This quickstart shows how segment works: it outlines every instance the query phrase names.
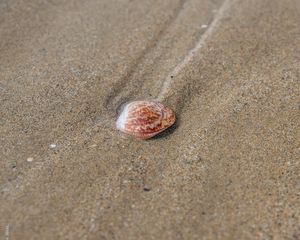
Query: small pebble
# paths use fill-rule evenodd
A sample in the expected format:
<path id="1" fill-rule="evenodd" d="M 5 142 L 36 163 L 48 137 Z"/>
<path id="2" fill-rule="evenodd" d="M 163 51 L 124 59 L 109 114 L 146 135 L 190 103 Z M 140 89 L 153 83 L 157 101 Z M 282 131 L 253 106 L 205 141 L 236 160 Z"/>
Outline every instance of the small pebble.
<path id="1" fill-rule="evenodd" d="M 201 28 L 207 28 L 209 26 L 205 24 L 203 24 L 202 26 L 201 24 Z"/>
<path id="2" fill-rule="evenodd" d="M 32 162 L 34 159 L 32 157 L 28 157 L 30 158 L 27 158 L 27 162 Z"/>
<path id="3" fill-rule="evenodd" d="M 57 145 L 55 144 L 50 144 L 49 147 L 51 149 L 53 149 L 57 147 Z"/>

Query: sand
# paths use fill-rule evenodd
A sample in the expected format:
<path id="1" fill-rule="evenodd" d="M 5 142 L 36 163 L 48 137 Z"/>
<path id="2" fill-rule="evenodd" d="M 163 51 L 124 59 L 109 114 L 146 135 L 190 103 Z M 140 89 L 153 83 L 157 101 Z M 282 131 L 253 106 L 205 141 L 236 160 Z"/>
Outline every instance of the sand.
<path id="1" fill-rule="evenodd" d="M 300 26 L 300 4 L 298 0 L 213 0 L 172 0 L 156 1 L 124 0 L 120 1 L 40 0 L 5 0 L 0 2 L 0 180 L 0 239 L 20 239 L 300 239 Z M 145 141 L 136 140 L 119 133 L 115 127 L 116 113 L 123 102 L 137 99 L 158 99 L 176 111 L 178 121 L 172 128 L 152 139 Z"/>

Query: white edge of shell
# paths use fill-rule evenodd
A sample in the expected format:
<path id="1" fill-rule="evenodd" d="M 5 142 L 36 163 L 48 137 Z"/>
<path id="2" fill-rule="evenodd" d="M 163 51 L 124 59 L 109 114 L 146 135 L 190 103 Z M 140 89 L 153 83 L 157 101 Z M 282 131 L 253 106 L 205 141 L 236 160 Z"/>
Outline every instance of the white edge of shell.
<path id="1" fill-rule="evenodd" d="M 128 112 L 129 104 L 127 104 L 124 108 L 121 113 L 118 117 L 117 122 L 116 120 L 116 125 L 117 129 L 121 130 L 125 128 L 125 123 L 128 116 Z"/>

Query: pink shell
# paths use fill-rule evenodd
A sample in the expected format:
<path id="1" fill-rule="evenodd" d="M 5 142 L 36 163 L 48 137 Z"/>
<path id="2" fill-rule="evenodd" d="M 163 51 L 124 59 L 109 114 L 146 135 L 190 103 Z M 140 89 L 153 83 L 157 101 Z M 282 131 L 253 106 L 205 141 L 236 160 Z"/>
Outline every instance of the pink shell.
<path id="1" fill-rule="evenodd" d="M 169 108 L 164 106 L 162 103 L 154 101 L 136 101 L 126 104 L 124 107 L 116 122 L 116 127 L 121 131 L 128 134 L 140 139 L 147 139 L 152 137 L 156 135 L 172 125 L 173 125 L 176 119 L 174 112 Z"/>

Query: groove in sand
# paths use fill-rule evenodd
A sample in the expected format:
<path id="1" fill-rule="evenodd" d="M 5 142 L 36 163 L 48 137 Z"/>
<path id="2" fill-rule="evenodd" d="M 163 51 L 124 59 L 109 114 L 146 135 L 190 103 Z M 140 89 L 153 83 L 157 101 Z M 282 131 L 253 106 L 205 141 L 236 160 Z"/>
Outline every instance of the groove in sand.
<path id="1" fill-rule="evenodd" d="M 178 5 L 174 10 L 174 12 L 172 16 L 168 19 L 166 21 L 163 25 L 163 26 L 140 54 L 137 58 L 131 65 L 128 72 L 117 82 L 115 84 L 112 88 L 110 92 L 104 101 L 104 105 L 108 108 L 112 108 L 113 109 L 121 103 L 119 97 L 120 99 L 120 95 L 124 90 L 125 86 L 128 85 L 132 84 L 133 79 L 133 75 L 136 73 L 137 67 L 141 62 L 145 61 L 146 56 L 150 52 L 155 51 L 157 43 L 162 37 L 166 32 L 166 31 L 170 26 L 178 17 L 186 1 L 187 0 L 180 0 Z M 136 91 L 134 87 L 129 90 L 127 88 L 128 93 L 126 95 L 130 95 Z M 138 84 L 141 86 L 142 82 Z"/>
<path id="2" fill-rule="evenodd" d="M 171 88 L 171 86 L 174 80 L 174 77 L 180 73 L 193 59 L 196 52 L 197 52 L 203 47 L 207 40 L 215 31 L 219 25 L 225 14 L 230 4 L 229 5 L 230 0 L 225 0 L 225 1 L 219 9 L 214 19 L 203 35 L 201 36 L 199 40 L 196 44 L 194 48 L 190 50 L 185 58 L 172 70 L 163 83 L 161 90 L 156 99 L 156 100 L 161 101 L 163 101 L 167 95 Z"/>

